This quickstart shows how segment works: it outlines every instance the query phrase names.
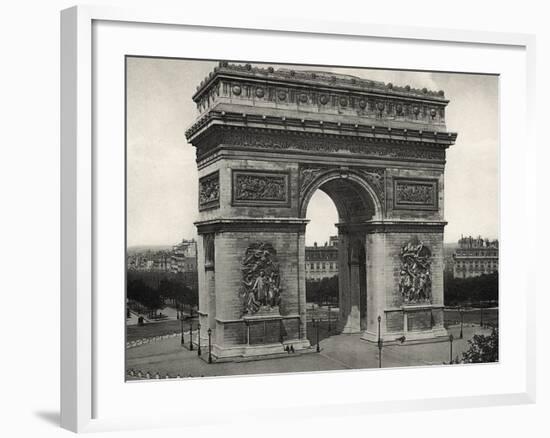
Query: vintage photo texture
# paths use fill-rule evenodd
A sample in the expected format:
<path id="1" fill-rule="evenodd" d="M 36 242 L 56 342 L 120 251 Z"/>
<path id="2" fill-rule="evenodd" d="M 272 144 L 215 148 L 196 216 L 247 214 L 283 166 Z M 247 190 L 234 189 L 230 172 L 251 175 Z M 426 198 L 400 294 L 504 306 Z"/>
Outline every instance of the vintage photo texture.
<path id="1" fill-rule="evenodd" d="M 222 61 L 132 57 L 126 57 L 126 230 L 127 234 L 126 321 L 126 372 L 128 380 L 177 378 L 389 367 L 472 364 L 498 361 L 499 172 L 498 165 L 498 76 L 491 75 Z"/>

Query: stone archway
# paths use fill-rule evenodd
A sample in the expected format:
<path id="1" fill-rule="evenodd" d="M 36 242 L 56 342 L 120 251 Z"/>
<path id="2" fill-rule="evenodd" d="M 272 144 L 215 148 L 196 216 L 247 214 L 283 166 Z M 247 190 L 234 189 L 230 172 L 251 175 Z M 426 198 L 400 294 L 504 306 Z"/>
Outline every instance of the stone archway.
<path id="1" fill-rule="evenodd" d="M 419 90 L 331 73 L 253 67 L 222 62 L 199 86 L 193 97 L 200 115 L 185 135 L 196 148 L 199 174 L 199 219 L 196 223 L 198 235 L 199 302 L 202 336 L 212 329 L 214 360 L 232 360 L 237 357 L 282 353 L 288 344 L 297 349 L 308 348 L 305 300 L 305 210 L 314 190 L 323 190 L 333 199 L 340 216 L 338 229 L 347 251 L 341 251 L 340 268 L 346 271 L 348 285 L 340 321 L 344 332 L 362 332 L 364 340 L 394 342 L 398 339 L 435 339 L 446 334 L 443 325 L 443 253 L 444 205 L 443 187 L 446 149 L 455 142 L 456 134 L 445 130 L 445 93 Z"/>
<path id="2" fill-rule="evenodd" d="M 362 169 L 332 168 L 328 166 L 314 167 L 306 165 L 301 168 L 302 203 L 300 209 L 300 217 L 305 217 L 307 207 L 314 192 L 320 190 L 327 194 L 331 199 L 336 207 L 338 214 L 338 267 L 339 306 L 338 333 L 360 333 L 366 330 L 368 323 L 367 314 L 366 259 L 366 224 L 371 221 L 383 216 L 382 204 L 379 197 L 381 185 L 379 181 L 383 177 L 383 173 L 368 168 Z"/>

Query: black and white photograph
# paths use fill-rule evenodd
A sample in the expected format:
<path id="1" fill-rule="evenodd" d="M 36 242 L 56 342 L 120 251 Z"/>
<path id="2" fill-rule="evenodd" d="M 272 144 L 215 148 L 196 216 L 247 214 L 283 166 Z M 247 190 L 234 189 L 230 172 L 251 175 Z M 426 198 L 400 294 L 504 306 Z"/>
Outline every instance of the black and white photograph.
<path id="1" fill-rule="evenodd" d="M 547 144 L 550 62 L 550 28 L 544 2 L 402 0 L 389 2 L 287 0 L 265 3 L 255 1 L 97 0 L 87 3 L 32 0 L 6 3 L 2 11 L 2 111 L 2 293 L 7 300 L 2 313 L 2 436 L 51 438 L 80 434 L 118 438 L 243 438 L 428 437 L 462 438 L 523 436 L 547 430 L 550 405 L 547 268 L 550 149 Z"/>
<path id="2" fill-rule="evenodd" d="M 499 361 L 499 75 L 361 68 L 350 66 L 271 64 L 261 62 L 126 56 L 126 312 L 125 372 L 127 381 L 431 366 L 472 366 Z"/>

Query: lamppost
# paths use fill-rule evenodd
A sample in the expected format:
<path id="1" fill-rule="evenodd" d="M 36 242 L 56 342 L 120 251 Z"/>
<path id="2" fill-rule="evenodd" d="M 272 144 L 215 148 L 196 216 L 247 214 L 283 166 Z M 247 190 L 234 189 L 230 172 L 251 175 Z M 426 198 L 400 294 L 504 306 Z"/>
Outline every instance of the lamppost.
<path id="1" fill-rule="evenodd" d="M 184 343 L 184 325 L 183 318 L 180 319 L 181 325 L 181 344 L 183 347 Z"/>
<path id="2" fill-rule="evenodd" d="M 208 338 L 209 350 L 208 363 L 210 364 L 212 363 L 211 346 L 211 337 L 212 331 L 210 327 L 208 330 Z"/>
<path id="3" fill-rule="evenodd" d="M 315 328 L 316 328 L 316 341 L 317 345 L 316 348 L 316 352 L 320 353 L 319 336 L 319 323 L 317 320 L 313 319 L 313 323 Z"/>
<path id="4" fill-rule="evenodd" d="M 331 331 L 331 305 L 329 302 L 328 309 L 328 332 L 330 335 Z"/>
<path id="5" fill-rule="evenodd" d="M 459 311 L 460 315 L 461 323 L 460 335 L 460 339 L 463 339 L 463 327 L 464 311 L 463 307 L 460 307 Z"/>
<path id="6" fill-rule="evenodd" d="M 200 333 L 201 325 L 199 322 L 198 327 L 198 352 L 197 350 L 198 356 L 201 356 L 201 350 L 200 337 Z"/>
<path id="7" fill-rule="evenodd" d="M 190 338 L 189 343 L 190 341 L 190 346 L 189 350 L 192 351 L 193 351 L 193 343 L 192 339 L 193 331 L 192 320 L 190 320 Z"/>
<path id="8" fill-rule="evenodd" d="M 453 343 L 454 337 L 452 333 L 449 335 L 450 347 L 450 362 L 448 363 L 452 364 L 453 358 Z"/>
<path id="9" fill-rule="evenodd" d="M 381 329 L 381 316 L 378 316 L 377 320 L 378 322 L 378 340 L 379 360 L 379 368 L 383 367 L 382 366 L 382 348 Z"/>
<path id="10" fill-rule="evenodd" d="M 481 300 L 479 304 L 480 308 L 480 326 L 483 327 L 483 308 L 481 302 Z"/>

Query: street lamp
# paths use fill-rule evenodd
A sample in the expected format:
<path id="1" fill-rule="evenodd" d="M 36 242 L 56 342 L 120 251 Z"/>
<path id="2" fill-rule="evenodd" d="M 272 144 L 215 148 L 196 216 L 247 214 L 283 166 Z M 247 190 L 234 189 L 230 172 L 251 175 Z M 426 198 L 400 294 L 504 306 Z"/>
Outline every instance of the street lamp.
<path id="1" fill-rule="evenodd" d="M 183 347 L 184 343 L 184 329 L 183 318 L 180 319 L 181 325 L 181 344 Z"/>
<path id="2" fill-rule="evenodd" d="M 212 331 L 210 327 L 208 330 L 208 336 L 209 350 L 208 363 L 210 364 L 212 363 L 211 346 L 211 337 Z"/>
<path id="3" fill-rule="evenodd" d="M 378 323 L 378 340 L 379 360 L 379 368 L 383 367 L 382 366 L 382 348 L 381 329 L 381 316 L 379 315 L 377 319 Z"/>
<path id="4" fill-rule="evenodd" d="M 317 345 L 316 348 L 316 352 L 320 353 L 319 336 L 319 322 L 314 319 L 313 318 L 313 322 L 315 329 L 316 327 L 316 341 Z"/>
<path id="5" fill-rule="evenodd" d="M 454 337 L 452 333 L 449 335 L 450 347 L 450 362 L 448 363 L 452 364 L 453 358 L 453 343 Z"/>
<path id="6" fill-rule="evenodd" d="M 193 344 L 192 337 L 193 331 L 192 320 L 190 320 L 190 346 L 189 350 L 192 351 L 193 351 Z"/>
<path id="7" fill-rule="evenodd" d="M 460 339 L 463 339 L 463 327 L 464 311 L 463 307 L 460 307 L 459 311 L 460 315 L 461 323 L 460 335 Z"/>
<path id="8" fill-rule="evenodd" d="M 480 326 L 483 327 L 483 308 L 481 302 L 481 300 L 479 304 L 480 308 Z"/>
<path id="9" fill-rule="evenodd" d="M 329 302 L 328 309 L 328 332 L 330 335 L 331 331 L 331 305 Z"/>
<path id="10" fill-rule="evenodd" d="M 201 325 L 199 322 L 198 327 L 198 352 L 197 350 L 198 356 L 201 356 L 201 350 L 200 337 L 200 333 Z"/>

